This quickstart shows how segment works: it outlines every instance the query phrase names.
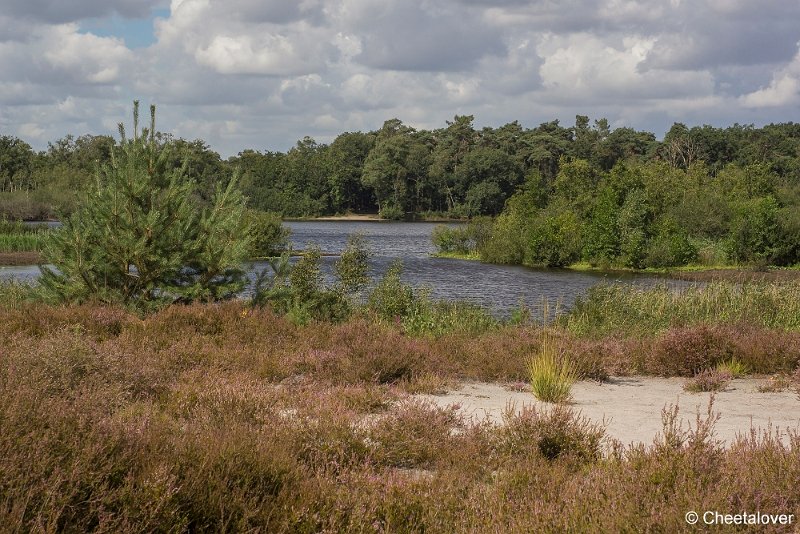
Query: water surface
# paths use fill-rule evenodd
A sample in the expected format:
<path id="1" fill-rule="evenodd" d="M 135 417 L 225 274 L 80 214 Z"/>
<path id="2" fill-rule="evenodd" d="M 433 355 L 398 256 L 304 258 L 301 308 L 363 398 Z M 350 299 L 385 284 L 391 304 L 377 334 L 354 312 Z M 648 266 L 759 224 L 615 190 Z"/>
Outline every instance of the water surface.
<path id="1" fill-rule="evenodd" d="M 416 287 L 428 287 L 432 298 L 469 301 L 488 307 L 499 315 L 506 315 L 522 303 L 534 310 L 540 310 L 544 298 L 554 307 L 557 302 L 561 309 L 567 309 L 593 285 L 603 282 L 616 282 L 640 285 L 668 284 L 680 286 L 687 283 L 647 275 L 590 273 L 564 270 L 536 269 L 518 266 L 484 264 L 476 261 L 436 258 L 430 256 L 436 251 L 429 238 L 436 223 L 320 221 L 292 221 L 284 223 L 292 230 L 291 242 L 294 249 L 301 250 L 314 243 L 326 254 L 338 254 L 344 247 L 350 234 L 361 233 L 373 254 L 371 273 L 374 279 L 379 278 L 395 260 L 403 260 L 403 280 Z M 0 279 L 34 280 L 40 272 L 36 266 L 0 267 Z M 336 256 L 324 256 L 323 270 L 329 280 Z M 268 267 L 266 262 L 255 262 L 250 269 L 250 276 Z"/>
<path id="2" fill-rule="evenodd" d="M 477 261 L 430 257 L 436 250 L 429 238 L 437 223 L 316 221 L 286 222 L 292 231 L 291 241 L 294 248 L 303 249 L 310 243 L 316 243 L 324 253 L 337 253 L 341 251 L 351 233 L 361 233 L 373 252 L 373 277 L 380 277 L 395 259 L 403 261 L 403 279 L 416 287 L 427 286 L 433 298 L 470 301 L 487 307 L 501 315 L 506 315 L 521 302 L 531 309 L 538 310 L 545 298 L 554 307 L 557 303 L 561 309 L 568 309 L 578 296 L 585 294 L 587 289 L 601 282 L 615 282 L 648 285 L 668 283 L 664 278 L 634 274 L 611 274 L 550 269 L 536 269 L 519 266 L 485 264 Z M 329 268 L 337 258 L 327 257 L 322 259 Z M 670 284 L 684 284 L 670 280 Z"/>

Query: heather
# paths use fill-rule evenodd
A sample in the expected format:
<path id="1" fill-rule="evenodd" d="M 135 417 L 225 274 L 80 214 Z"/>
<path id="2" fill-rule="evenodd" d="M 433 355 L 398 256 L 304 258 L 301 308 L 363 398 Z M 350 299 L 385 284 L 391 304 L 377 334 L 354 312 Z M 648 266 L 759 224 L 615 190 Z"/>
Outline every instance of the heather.
<path id="1" fill-rule="evenodd" d="M 398 325 L 357 317 L 340 324 L 322 322 L 300 325 L 270 311 L 237 302 L 175 306 L 144 316 L 110 305 L 53 306 L 24 303 L 0 310 L 0 424 L 0 521 L 11 530 L 134 531 L 264 530 L 275 531 L 613 531 L 682 530 L 687 509 L 763 509 L 800 513 L 800 501 L 794 488 L 800 472 L 799 437 L 782 442 L 767 434 L 745 436 L 724 450 L 704 428 L 688 433 L 665 416 L 665 432 L 651 446 L 627 448 L 609 441 L 601 426 L 583 419 L 566 407 L 509 413 L 500 427 L 411 399 L 407 393 L 421 386 L 434 387 L 449 379 L 511 380 L 525 377 L 524 358 L 543 341 L 540 326 L 508 326 L 476 336 L 460 333 L 412 338 Z M 562 331 L 551 335 L 588 362 L 585 344 Z"/>

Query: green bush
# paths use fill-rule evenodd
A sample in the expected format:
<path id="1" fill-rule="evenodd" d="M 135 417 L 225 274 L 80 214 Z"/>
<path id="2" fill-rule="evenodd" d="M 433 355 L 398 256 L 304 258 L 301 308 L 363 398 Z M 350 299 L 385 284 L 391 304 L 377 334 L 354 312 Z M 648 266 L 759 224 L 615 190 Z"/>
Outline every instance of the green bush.
<path id="1" fill-rule="evenodd" d="M 251 304 L 255 306 L 270 306 L 275 312 L 286 316 L 296 324 L 306 324 L 313 320 L 339 322 L 349 318 L 356 303 L 354 301 L 358 293 L 368 282 L 368 263 L 369 253 L 361 236 L 355 235 L 350 237 L 341 258 L 333 267 L 338 281 L 330 287 L 324 284 L 320 266 L 321 254 L 318 247 L 311 245 L 295 264 L 291 266 L 289 254 L 285 253 L 279 258 L 272 258 L 269 262 L 269 268 L 259 273 L 256 279 Z"/>
<path id="2" fill-rule="evenodd" d="M 334 271 L 338 279 L 338 290 L 345 294 L 352 295 L 358 294 L 362 290 L 370 283 L 369 272 L 369 261 L 372 254 L 367 245 L 362 234 L 353 234 L 348 237 L 347 245 L 341 254 L 339 259 L 334 265 Z"/>
<path id="3" fill-rule="evenodd" d="M 415 295 L 412 287 L 402 282 L 401 277 L 403 268 L 401 260 L 396 260 L 391 265 L 382 278 L 375 286 L 368 297 L 367 307 L 380 318 L 386 320 L 395 320 L 407 315 L 415 301 Z"/>
<path id="4" fill-rule="evenodd" d="M 403 209 L 399 205 L 391 203 L 386 203 L 379 211 L 379 216 L 381 219 L 396 220 L 403 220 L 405 217 L 405 213 Z"/>
<path id="5" fill-rule="evenodd" d="M 728 241 L 728 252 L 730 257 L 737 262 L 761 265 L 771 264 L 781 257 L 783 250 L 789 246 L 789 240 L 779 219 L 780 208 L 775 198 L 770 196 L 740 202 L 736 207 Z"/>
<path id="6" fill-rule="evenodd" d="M 279 256 L 287 247 L 290 230 L 282 225 L 281 217 L 277 214 L 252 210 L 247 210 L 245 218 L 245 222 L 246 226 L 249 230 L 250 242 L 249 256 L 252 258 L 262 258 Z"/>
<path id="7" fill-rule="evenodd" d="M 322 279 L 320 264 L 321 255 L 318 247 L 310 247 L 290 270 L 289 277 L 290 299 L 288 308 L 286 312 L 289 318 L 299 324 L 305 324 L 311 320 L 342 321 L 350 315 L 350 306 L 342 294 L 325 286 Z"/>
<path id="8" fill-rule="evenodd" d="M 552 267 L 563 267 L 571 264 L 580 259 L 581 242 L 580 225 L 574 213 L 567 211 L 554 214 L 540 213 L 532 222 L 526 234 L 524 263 L 530 265 Z"/>
<path id="9" fill-rule="evenodd" d="M 696 260 L 698 252 L 696 247 L 685 231 L 681 228 L 671 219 L 665 219 L 660 225 L 657 233 L 648 246 L 647 256 L 644 260 L 644 266 L 660 268 L 685 265 Z"/>
<path id="10" fill-rule="evenodd" d="M 476 249 L 476 244 L 468 226 L 464 225 L 453 227 L 454 226 L 438 225 L 433 230 L 431 236 L 432 243 L 435 245 L 440 253 L 455 253 L 465 255 L 474 253 Z"/>

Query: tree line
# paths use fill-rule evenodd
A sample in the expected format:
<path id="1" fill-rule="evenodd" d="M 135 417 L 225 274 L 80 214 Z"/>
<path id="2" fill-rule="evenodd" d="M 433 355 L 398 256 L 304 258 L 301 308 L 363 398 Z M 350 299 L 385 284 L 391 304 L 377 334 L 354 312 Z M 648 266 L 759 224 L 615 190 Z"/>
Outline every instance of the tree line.
<path id="1" fill-rule="evenodd" d="M 571 128 L 552 121 L 525 129 L 516 121 L 497 128 L 475 128 L 473 116 L 458 116 L 438 130 L 417 130 L 396 119 L 387 120 L 377 132 L 345 132 L 326 145 L 306 137 L 286 152 L 245 150 L 225 161 L 202 140 L 189 141 L 158 133 L 153 142 L 167 149 L 166 169 L 181 170 L 182 178 L 194 184 L 193 194 L 200 205 L 211 205 L 216 191 L 236 176 L 249 208 L 292 218 L 347 213 L 376 213 L 391 219 L 444 217 L 459 218 L 494 217 L 493 222 L 477 224 L 482 257 L 489 261 L 561 267 L 578 261 L 638 268 L 702 263 L 708 265 L 743 263 L 790 265 L 800 260 L 800 124 L 739 125 L 723 128 L 674 124 L 660 142 L 653 133 L 623 127 L 612 129 L 606 119 L 594 120 L 579 115 Z M 0 136 L 0 217 L 34 219 L 64 217 L 76 210 L 93 184 L 97 169 L 109 164 L 116 143 L 112 136 L 87 136 L 62 138 L 38 153 L 18 137 Z"/>
<path id="2" fill-rule="evenodd" d="M 489 262 L 551 267 L 563 267 L 582 262 L 601 267 L 662 268 L 694 264 L 706 266 L 748 265 L 757 267 L 794 265 L 800 262 L 800 185 L 795 178 L 782 178 L 765 163 L 743 165 L 729 164 L 717 172 L 702 161 L 693 163 L 686 169 L 677 168 L 664 161 L 619 161 L 608 173 L 600 172 L 587 161 L 562 159 L 556 178 L 552 182 L 534 175 L 508 200 L 502 213 L 495 218 L 476 218 L 467 226 L 456 228 L 439 227 L 433 234 L 434 243 L 445 253 L 474 254 Z"/>
<path id="3" fill-rule="evenodd" d="M 660 142 L 653 133 L 624 127 L 612 129 L 607 120 L 577 116 L 574 126 L 564 127 L 556 120 L 525 129 L 516 121 L 497 128 L 475 128 L 473 116 L 458 116 L 438 130 L 416 130 L 393 118 L 376 131 L 343 133 L 327 145 L 306 137 L 286 152 L 246 150 L 225 160 L 202 140 L 190 141 L 160 134 L 156 142 L 171 145 L 171 165 L 176 169 L 187 163 L 186 176 L 197 184 L 200 197 L 208 201 L 219 183 L 227 181 L 238 168 L 241 172 L 241 186 L 252 208 L 294 218 L 346 213 L 379 213 L 386 218 L 497 216 L 515 193 L 532 180 L 541 180 L 547 190 L 575 173 L 564 165 L 580 161 L 590 170 L 591 180 L 568 185 L 594 197 L 595 186 L 607 178 L 618 163 L 635 164 L 649 163 L 666 170 L 688 173 L 700 163 L 711 180 L 726 168 L 749 169 L 759 166 L 777 186 L 796 185 L 800 180 L 800 123 L 771 124 L 762 128 L 738 124 L 724 129 L 707 126 L 691 127 L 676 123 Z M 11 136 L 0 136 L 0 213 L 12 218 L 47 218 L 74 211 L 94 177 L 96 168 L 109 162 L 114 140 L 111 136 L 67 136 L 50 144 L 46 151 L 36 152 L 25 141 Z"/>

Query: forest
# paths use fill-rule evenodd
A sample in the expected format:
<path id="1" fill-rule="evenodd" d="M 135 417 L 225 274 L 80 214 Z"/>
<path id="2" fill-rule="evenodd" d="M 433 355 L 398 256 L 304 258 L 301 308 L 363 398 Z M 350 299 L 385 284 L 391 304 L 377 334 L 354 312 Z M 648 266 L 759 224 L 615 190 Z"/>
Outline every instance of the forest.
<path id="1" fill-rule="evenodd" d="M 196 183 L 201 202 L 210 202 L 216 188 L 239 172 L 239 184 L 251 208 L 288 217 L 309 217 L 350 213 L 378 213 L 385 219 L 478 219 L 467 235 L 440 235 L 440 248 L 446 253 L 465 248 L 489 261 L 554 267 L 586 262 L 592 265 L 638 268 L 696 264 L 713 266 L 731 264 L 792 265 L 800 261 L 800 124 L 736 125 L 725 128 L 674 124 L 660 142 L 653 133 L 622 127 L 612 129 L 607 120 L 578 115 L 573 127 L 564 127 L 556 120 L 528 129 L 516 121 L 497 128 L 475 128 L 473 116 L 457 116 L 437 130 L 417 130 L 394 118 L 375 132 L 345 132 L 326 145 L 306 137 L 286 152 L 247 150 L 225 160 L 201 139 L 191 141 L 160 134 L 157 142 L 171 145 L 172 167 L 186 166 L 184 175 Z M 22 139 L 0 135 L 0 217 L 30 220 L 60 218 L 74 211 L 94 180 L 96 168 L 108 163 L 115 140 L 109 136 L 66 136 L 37 153 Z M 493 222 L 480 221 L 482 216 L 494 217 Z"/>

